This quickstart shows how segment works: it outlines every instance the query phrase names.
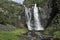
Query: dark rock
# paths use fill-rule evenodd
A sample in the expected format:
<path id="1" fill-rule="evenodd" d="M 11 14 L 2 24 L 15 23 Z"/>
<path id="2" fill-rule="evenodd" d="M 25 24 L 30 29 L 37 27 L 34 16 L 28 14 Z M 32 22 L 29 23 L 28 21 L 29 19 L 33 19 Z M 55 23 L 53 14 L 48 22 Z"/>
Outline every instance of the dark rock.
<path id="1" fill-rule="evenodd" d="M 9 25 L 10 24 L 5 25 L 0 24 L 0 31 L 11 31 L 17 28 L 13 27 L 15 26 Z"/>

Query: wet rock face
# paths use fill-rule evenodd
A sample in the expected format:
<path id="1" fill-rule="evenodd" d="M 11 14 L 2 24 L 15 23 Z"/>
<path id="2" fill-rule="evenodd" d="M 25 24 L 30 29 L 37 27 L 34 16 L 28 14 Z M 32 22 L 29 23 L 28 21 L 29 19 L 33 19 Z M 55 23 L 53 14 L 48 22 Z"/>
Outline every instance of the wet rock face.
<path id="1" fill-rule="evenodd" d="M 40 5 L 39 10 L 40 20 L 43 27 L 45 27 L 46 26 L 48 21 L 47 21 L 50 17 L 51 9 L 52 11 L 51 4 L 51 0 L 50 2 L 46 2 Z"/>
<path id="2" fill-rule="evenodd" d="M 58 2 L 54 0 L 50 0 L 49 2 L 44 3 L 40 5 L 39 9 L 40 13 L 39 11 L 40 19 L 41 23 L 43 27 L 47 28 L 49 25 L 50 27 L 51 22 L 52 24 L 53 26 L 54 24 L 52 22 L 54 22 L 56 20 L 57 21 L 56 24 L 57 22 L 60 23 L 59 22 L 58 18 L 59 20 L 60 18 L 59 19 L 60 15 L 59 17 L 60 14 L 57 13 L 60 13 L 59 11 L 60 7 L 59 9 L 57 5 L 59 4 L 55 2 Z M 57 27 L 58 24 L 56 25 Z M 46 26 L 47 27 L 45 27 L 45 26 Z"/>

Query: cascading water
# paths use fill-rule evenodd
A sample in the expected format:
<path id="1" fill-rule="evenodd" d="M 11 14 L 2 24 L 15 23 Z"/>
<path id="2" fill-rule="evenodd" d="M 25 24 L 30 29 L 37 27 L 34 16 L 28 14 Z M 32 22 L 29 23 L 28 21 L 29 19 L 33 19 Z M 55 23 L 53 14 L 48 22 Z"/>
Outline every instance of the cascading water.
<path id="1" fill-rule="evenodd" d="M 25 10 L 26 22 L 27 25 L 29 30 L 32 30 L 31 23 L 31 15 L 30 8 L 25 7 Z"/>
<path id="2" fill-rule="evenodd" d="M 32 30 L 28 32 L 28 35 L 31 35 L 31 37 L 35 37 L 35 40 L 41 40 L 43 38 L 41 36 L 36 34 L 35 31 L 40 31 L 44 30 L 42 26 L 41 27 L 41 23 L 39 19 L 39 17 L 38 13 L 39 15 L 38 11 L 38 7 L 37 8 L 36 3 L 33 9 L 33 14 L 30 9 L 32 8 L 28 8 L 24 6 L 25 8 L 25 13 L 26 19 L 26 23 L 28 27 L 28 30 Z"/>
<path id="3" fill-rule="evenodd" d="M 42 26 L 41 27 L 41 22 L 39 20 L 38 9 L 35 3 L 34 10 L 34 22 L 35 30 L 44 30 Z"/>
<path id="4" fill-rule="evenodd" d="M 39 21 L 38 9 L 35 3 L 34 10 L 33 10 L 33 14 L 31 13 L 30 8 L 25 7 L 26 24 L 27 24 L 29 30 L 37 30 L 38 32 L 39 30 L 44 30 L 43 27 L 41 26 L 41 22 Z M 33 15 L 33 19 L 35 20 L 33 21 L 34 23 L 31 22 L 32 15 Z M 33 24 L 31 25 L 31 24 Z M 33 25 L 33 26 L 32 26 Z"/>

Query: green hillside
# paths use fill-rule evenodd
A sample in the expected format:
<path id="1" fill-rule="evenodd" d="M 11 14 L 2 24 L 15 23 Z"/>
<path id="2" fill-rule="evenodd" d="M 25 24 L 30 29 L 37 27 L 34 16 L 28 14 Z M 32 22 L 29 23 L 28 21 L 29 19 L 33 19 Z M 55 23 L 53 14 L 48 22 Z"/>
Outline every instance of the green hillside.
<path id="1" fill-rule="evenodd" d="M 5 0 L 0 0 L 0 24 L 10 24 L 15 25 L 15 21 L 13 20 L 17 19 L 18 15 L 22 13 L 23 13 L 22 5 L 19 4 L 11 1 Z"/>

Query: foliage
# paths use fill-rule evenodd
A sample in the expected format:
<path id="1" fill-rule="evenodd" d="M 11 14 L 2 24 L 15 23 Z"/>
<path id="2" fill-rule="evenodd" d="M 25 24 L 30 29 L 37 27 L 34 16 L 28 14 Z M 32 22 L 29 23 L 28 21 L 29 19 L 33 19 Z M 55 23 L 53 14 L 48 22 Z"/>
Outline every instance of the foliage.
<path id="1" fill-rule="evenodd" d="M 23 10 L 21 5 L 17 3 L 11 1 L 5 0 L 0 0 L 0 24 L 9 24 L 16 25 L 14 20 L 16 20 L 19 14 L 23 13 Z"/>
<path id="2" fill-rule="evenodd" d="M 24 3 L 24 5 L 29 6 L 36 3 L 36 4 L 41 5 L 41 4 L 49 1 L 50 0 L 25 0 Z"/>
<path id="3" fill-rule="evenodd" d="M 4 31 L 2 32 L 0 31 L 0 40 L 20 40 L 20 38 L 19 38 L 20 35 L 27 32 L 27 31 L 26 29 L 17 29 L 13 31 L 10 31 L 10 32 L 5 32 Z M 18 35 L 19 35 L 19 36 Z"/>
<path id="4" fill-rule="evenodd" d="M 47 35 L 50 33 L 48 31 L 44 31 L 44 34 Z"/>
<path id="5" fill-rule="evenodd" d="M 60 31 L 58 31 L 54 33 L 54 38 L 60 38 Z"/>

